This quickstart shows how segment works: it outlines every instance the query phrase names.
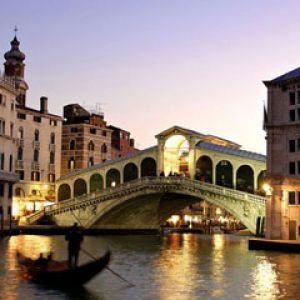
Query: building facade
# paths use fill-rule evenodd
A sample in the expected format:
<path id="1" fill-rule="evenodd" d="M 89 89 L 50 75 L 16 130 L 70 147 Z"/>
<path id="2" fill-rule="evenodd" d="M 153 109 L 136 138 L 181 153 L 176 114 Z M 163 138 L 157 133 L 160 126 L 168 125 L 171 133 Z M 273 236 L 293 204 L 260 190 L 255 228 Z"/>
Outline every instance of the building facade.
<path id="1" fill-rule="evenodd" d="M 48 112 L 48 99 L 42 96 L 40 100 L 41 105 L 39 110 L 34 109 L 27 106 L 26 93 L 28 89 L 28 85 L 25 80 L 25 54 L 20 51 L 19 47 L 20 43 L 15 35 L 11 43 L 11 49 L 5 53 L 4 76 L 14 82 L 16 90 L 16 107 L 13 129 L 15 136 L 15 156 L 14 167 L 19 177 L 19 181 L 13 186 L 13 215 L 17 218 L 31 213 L 44 207 L 48 201 L 55 201 L 55 179 L 60 176 L 60 163 L 61 133 L 62 117 L 53 115 Z"/>
<path id="2" fill-rule="evenodd" d="M 5 76 L 0 76 L 0 217 L 1 227 L 8 221 L 9 215 L 11 215 L 13 188 L 13 184 L 17 182 L 18 178 L 15 172 L 15 165 L 16 149 L 15 145 L 16 141 L 15 133 L 16 107 L 16 99 L 17 93 L 15 89 L 15 82 Z"/>
<path id="3" fill-rule="evenodd" d="M 269 182 L 266 210 L 266 237 L 272 239 L 289 239 L 291 240 L 300 239 L 300 68 L 299 68 L 264 83 L 268 91 L 268 101 L 267 108 L 268 112 L 266 125 L 267 153 L 267 171 Z"/>

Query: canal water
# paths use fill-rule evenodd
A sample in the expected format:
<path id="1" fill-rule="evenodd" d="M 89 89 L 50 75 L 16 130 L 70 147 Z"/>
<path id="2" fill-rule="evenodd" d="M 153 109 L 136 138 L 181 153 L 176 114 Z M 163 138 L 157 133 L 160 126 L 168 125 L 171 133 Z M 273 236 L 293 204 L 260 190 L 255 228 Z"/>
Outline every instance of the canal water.
<path id="1" fill-rule="evenodd" d="M 247 238 L 230 235 L 217 234 L 213 235 L 179 234 L 174 233 L 166 236 L 86 236 L 82 246 L 95 256 L 101 255 L 108 246 L 112 250 L 113 256 L 109 267 L 136 285 L 132 288 L 110 272 L 105 270 L 91 281 L 83 288 L 75 288 L 67 291 L 47 289 L 33 283 L 27 282 L 20 278 L 15 257 L 16 249 L 31 257 L 37 257 L 40 252 L 55 251 L 54 259 L 66 259 L 66 243 L 63 236 L 33 236 L 28 235 L 12 237 L 8 239 L 0 241 L 0 299 L 10 300 L 21 299 L 33 300 L 38 299 L 48 300 L 63 299 L 97 299 L 101 300 L 128 299 L 159 299 L 170 300 L 185 299 L 189 300 L 196 299 L 256 299 L 260 300 L 273 299 L 300 299 L 300 255 L 260 251 L 248 251 Z M 80 264 L 91 259 L 81 252 Z"/>

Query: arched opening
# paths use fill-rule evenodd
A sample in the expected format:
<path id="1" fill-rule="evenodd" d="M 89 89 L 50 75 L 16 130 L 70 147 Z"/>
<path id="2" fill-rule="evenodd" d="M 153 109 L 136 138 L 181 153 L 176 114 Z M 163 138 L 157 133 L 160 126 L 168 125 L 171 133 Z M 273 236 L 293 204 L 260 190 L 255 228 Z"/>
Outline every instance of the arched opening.
<path id="1" fill-rule="evenodd" d="M 92 141 L 90 141 L 88 145 L 88 150 L 90 151 L 94 151 L 95 147 L 94 142 Z"/>
<path id="2" fill-rule="evenodd" d="M 232 165 L 229 161 L 225 160 L 223 160 L 219 162 L 216 167 L 216 184 L 222 186 L 228 187 L 229 188 L 233 188 L 233 169 Z"/>
<path id="3" fill-rule="evenodd" d="M 88 163 L 88 167 L 92 167 L 94 164 L 94 158 L 92 157 L 90 157 Z"/>
<path id="4" fill-rule="evenodd" d="M 14 192 L 15 197 L 25 198 L 23 197 L 25 197 L 25 193 L 23 189 L 19 187 L 18 186 L 15 190 L 15 194 Z"/>
<path id="5" fill-rule="evenodd" d="M 34 151 L 34 162 L 38 162 L 39 160 L 39 152 L 36 148 Z"/>
<path id="6" fill-rule="evenodd" d="M 265 196 L 266 193 L 265 192 L 263 188 L 263 186 L 266 182 L 266 170 L 264 170 L 260 172 L 257 179 L 257 193 L 261 195 Z"/>
<path id="7" fill-rule="evenodd" d="M 91 194 L 93 192 L 99 191 L 103 189 L 103 179 L 101 175 L 97 173 L 93 174 L 90 178 L 90 190 Z"/>
<path id="8" fill-rule="evenodd" d="M 20 127 L 18 133 L 18 138 L 20 139 L 24 139 L 24 131 L 23 127 Z"/>
<path id="9" fill-rule="evenodd" d="M 17 155 L 18 159 L 19 160 L 23 160 L 23 148 L 22 147 L 18 147 L 18 157 Z"/>
<path id="10" fill-rule="evenodd" d="M 54 152 L 50 152 L 50 164 L 55 164 L 55 153 Z"/>
<path id="11" fill-rule="evenodd" d="M 35 141 L 39 141 L 39 131 L 37 128 L 34 133 L 34 139 Z"/>
<path id="12" fill-rule="evenodd" d="M 138 170 L 137 166 L 133 163 L 128 163 L 124 168 L 123 174 L 124 182 L 127 182 L 138 178 Z"/>
<path id="13" fill-rule="evenodd" d="M 255 192 L 254 191 L 254 173 L 251 167 L 247 165 L 243 165 L 239 167 L 236 174 L 236 189 L 239 190 L 251 193 Z"/>
<path id="14" fill-rule="evenodd" d="M 106 187 L 114 187 L 120 184 L 120 172 L 116 169 L 110 169 L 106 174 Z"/>
<path id="15" fill-rule="evenodd" d="M 69 147 L 71 151 L 72 150 L 75 150 L 76 144 L 75 140 L 71 140 L 70 143 Z"/>
<path id="16" fill-rule="evenodd" d="M 202 156 L 197 160 L 196 165 L 196 170 L 195 179 L 207 182 L 212 183 L 213 173 L 213 164 L 211 158 L 207 156 Z"/>
<path id="17" fill-rule="evenodd" d="M 84 180 L 80 178 L 78 179 L 74 182 L 74 197 L 80 196 L 87 193 L 87 186 L 85 180 Z"/>
<path id="18" fill-rule="evenodd" d="M 173 135 L 166 140 L 164 147 L 164 172 L 166 175 L 170 174 L 184 174 L 188 175 L 189 170 L 188 166 L 189 162 L 189 144 L 185 136 L 181 135 Z"/>
<path id="19" fill-rule="evenodd" d="M 52 132 L 50 136 L 50 144 L 53 144 L 54 146 L 55 142 L 55 133 Z"/>
<path id="20" fill-rule="evenodd" d="M 58 201 L 61 201 L 66 200 L 71 198 L 71 189 L 69 185 L 67 184 L 63 184 L 59 186 L 58 193 Z"/>
<path id="21" fill-rule="evenodd" d="M 150 157 L 143 159 L 142 163 L 141 164 L 141 175 L 142 177 L 151 176 L 156 176 L 156 161 L 152 158 L 148 158 Z"/>
<path id="22" fill-rule="evenodd" d="M 71 157 L 68 162 L 68 169 L 72 171 L 75 169 L 75 161 L 74 157 Z"/>
<path id="23" fill-rule="evenodd" d="M 101 147 L 101 153 L 107 153 L 107 148 L 106 144 L 103 144 Z"/>

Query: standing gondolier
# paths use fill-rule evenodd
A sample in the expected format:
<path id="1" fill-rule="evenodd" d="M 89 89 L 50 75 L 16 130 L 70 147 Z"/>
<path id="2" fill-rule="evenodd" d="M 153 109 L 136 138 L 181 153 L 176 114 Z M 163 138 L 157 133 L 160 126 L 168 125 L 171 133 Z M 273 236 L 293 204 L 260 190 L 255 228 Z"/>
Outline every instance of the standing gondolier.
<path id="1" fill-rule="evenodd" d="M 81 231 L 80 231 L 77 223 L 73 223 L 75 224 L 70 228 L 70 231 L 66 234 L 65 238 L 68 242 L 68 263 L 70 268 L 78 266 L 77 265 L 81 243 L 83 240 L 83 235 Z"/>

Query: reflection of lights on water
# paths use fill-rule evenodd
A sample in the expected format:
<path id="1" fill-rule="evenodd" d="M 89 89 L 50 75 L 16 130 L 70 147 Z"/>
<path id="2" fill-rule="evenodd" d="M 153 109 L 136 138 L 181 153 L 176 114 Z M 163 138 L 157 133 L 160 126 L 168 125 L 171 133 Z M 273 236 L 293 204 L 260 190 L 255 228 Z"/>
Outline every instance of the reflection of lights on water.
<path id="1" fill-rule="evenodd" d="M 215 250 L 220 250 L 224 248 L 224 235 L 220 234 L 214 234 L 213 237 L 213 243 Z"/>

